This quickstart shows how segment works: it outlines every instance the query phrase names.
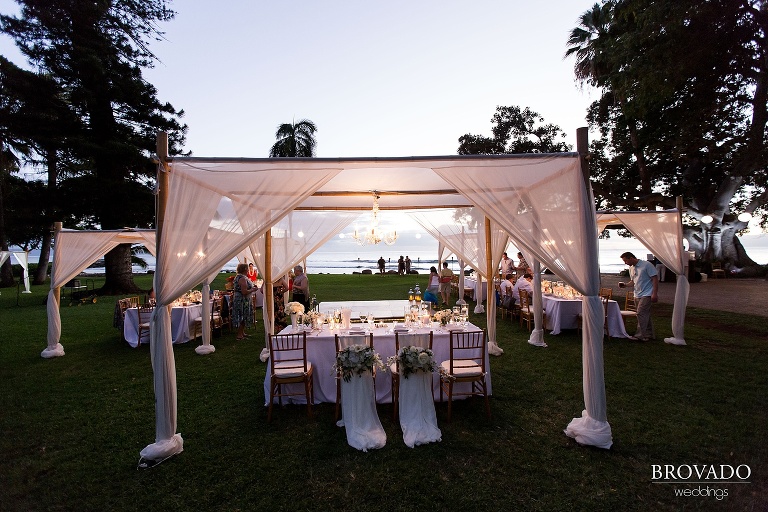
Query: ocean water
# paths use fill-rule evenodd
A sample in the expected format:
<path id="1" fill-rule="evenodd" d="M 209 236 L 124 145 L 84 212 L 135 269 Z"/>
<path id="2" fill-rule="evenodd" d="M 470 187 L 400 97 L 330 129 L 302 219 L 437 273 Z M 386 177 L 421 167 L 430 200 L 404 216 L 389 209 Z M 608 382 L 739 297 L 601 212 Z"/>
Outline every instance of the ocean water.
<path id="1" fill-rule="evenodd" d="M 369 247 L 360 247 L 348 240 L 333 240 L 308 257 L 305 263 L 308 274 L 326 273 L 335 274 L 349 274 L 367 269 L 378 273 L 377 262 L 380 256 L 385 258 L 387 270 L 397 270 L 397 261 L 400 255 L 409 256 L 412 261 L 412 269 L 422 274 L 428 273 L 430 266 L 437 266 L 437 242 L 429 237 L 414 242 L 404 243 L 397 242 L 391 246 L 381 245 Z M 599 241 L 600 272 L 615 274 L 626 268 L 619 255 L 626 251 L 633 252 L 639 259 L 645 259 L 650 251 L 634 238 L 614 238 Z M 742 243 L 753 260 L 761 264 L 768 264 L 768 233 L 741 237 Z M 104 273 L 104 267 L 97 264 L 85 270 L 86 275 Z M 234 258 L 223 267 L 223 271 L 234 272 L 238 261 Z M 450 269 L 456 272 L 460 269 L 456 256 L 448 259 Z M 148 269 L 155 270 L 155 260 L 150 254 L 141 256 L 148 262 Z M 517 248 L 508 245 L 507 252 L 516 261 Z M 30 251 L 30 262 L 36 262 L 39 255 L 38 251 Z M 134 273 L 145 273 L 146 269 L 134 265 Z"/>

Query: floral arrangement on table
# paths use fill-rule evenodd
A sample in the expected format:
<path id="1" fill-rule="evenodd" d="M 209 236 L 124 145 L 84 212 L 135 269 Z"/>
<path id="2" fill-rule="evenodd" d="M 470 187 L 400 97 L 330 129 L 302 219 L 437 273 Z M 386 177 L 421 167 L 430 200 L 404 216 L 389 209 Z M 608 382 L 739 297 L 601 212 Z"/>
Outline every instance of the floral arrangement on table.
<path id="1" fill-rule="evenodd" d="M 433 316 L 434 320 L 439 322 L 443 325 L 446 325 L 452 316 L 452 310 L 448 309 L 443 309 L 445 310 L 440 310 L 436 312 Z"/>
<path id="2" fill-rule="evenodd" d="M 432 350 L 425 348 L 413 346 L 401 347 L 397 355 L 391 356 L 388 360 L 389 365 L 399 363 L 400 371 L 404 378 L 408 378 L 410 374 L 415 373 L 419 371 L 427 373 L 434 372 L 437 367 Z"/>
<path id="3" fill-rule="evenodd" d="M 304 305 L 302 303 L 293 301 L 295 302 L 288 302 L 285 308 L 286 312 L 290 314 L 303 314 L 305 311 Z"/>
<path id="4" fill-rule="evenodd" d="M 309 312 L 304 314 L 304 318 L 308 318 L 313 321 L 317 320 L 321 317 L 321 313 L 319 311 L 315 310 L 310 310 Z"/>
<path id="5" fill-rule="evenodd" d="M 337 353 L 334 369 L 340 374 L 345 382 L 350 382 L 353 375 L 361 376 L 364 372 L 369 372 L 373 373 L 375 367 L 383 371 L 385 367 L 381 359 L 379 354 L 374 352 L 372 348 L 366 345 L 352 345 Z"/>

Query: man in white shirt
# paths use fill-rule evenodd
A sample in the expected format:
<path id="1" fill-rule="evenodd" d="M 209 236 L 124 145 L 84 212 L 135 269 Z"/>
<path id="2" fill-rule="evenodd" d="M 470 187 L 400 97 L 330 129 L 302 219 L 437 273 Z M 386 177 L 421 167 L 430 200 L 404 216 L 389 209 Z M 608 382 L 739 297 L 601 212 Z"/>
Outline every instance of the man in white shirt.
<path id="1" fill-rule="evenodd" d="M 527 291 L 531 298 L 533 293 L 533 288 L 531 283 L 533 278 L 531 273 L 525 273 L 522 277 L 517 280 L 514 286 L 513 291 L 513 296 L 517 304 L 520 300 L 520 290 L 522 289 Z"/>
<path id="2" fill-rule="evenodd" d="M 505 277 L 513 271 L 514 267 L 514 261 L 510 258 L 508 256 L 507 252 L 504 252 L 500 264 L 500 275 Z"/>
<path id="3" fill-rule="evenodd" d="M 658 301 L 658 275 L 655 267 L 652 263 L 636 258 L 632 252 L 624 252 L 621 257 L 625 264 L 629 266 L 630 281 L 625 283 L 618 283 L 620 288 L 633 286 L 637 307 L 637 333 L 629 339 L 648 341 L 655 337 L 651 318 L 651 305 Z"/>
<path id="4" fill-rule="evenodd" d="M 500 290 L 501 300 L 502 306 L 508 309 L 512 308 L 514 304 L 514 299 L 512 294 L 514 288 L 513 277 L 513 273 L 507 273 L 504 280 L 500 284 Z"/>

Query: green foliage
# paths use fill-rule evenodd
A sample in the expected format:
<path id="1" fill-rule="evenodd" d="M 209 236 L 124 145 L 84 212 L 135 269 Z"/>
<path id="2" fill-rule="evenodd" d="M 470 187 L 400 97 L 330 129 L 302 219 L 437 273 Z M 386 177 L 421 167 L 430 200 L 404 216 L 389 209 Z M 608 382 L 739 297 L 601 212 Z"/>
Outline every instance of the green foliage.
<path id="1" fill-rule="evenodd" d="M 544 124 L 544 118 L 527 108 L 523 110 L 516 106 L 508 107 L 499 106 L 491 121 L 493 125 L 493 137 L 489 138 L 481 135 L 465 134 L 459 138 L 458 154 L 495 154 L 550 153 L 570 151 L 570 146 L 563 142 L 556 139 L 567 137 L 556 124 Z"/>
<path id="2" fill-rule="evenodd" d="M 16 305 L 15 293 L 0 294 L 0 373 L 5 391 L 0 397 L 0 500 L 3 511 L 50 510 L 361 510 L 367 502 L 388 510 L 612 510 L 632 511 L 696 509 L 763 510 L 767 507 L 763 469 L 768 465 L 765 413 L 768 387 L 765 318 L 689 308 L 686 319 L 686 347 L 612 340 L 603 347 L 608 414 L 615 442 L 610 451 L 581 447 L 561 432 L 583 409 L 581 340 L 572 332 L 547 337 L 548 349 L 528 345 L 529 332 L 508 321 L 498 320 L 497 341 L 506 353 L 492 359 L 492 420 L 486 420 L 481 399 L 456 401 L 451 424 L 446 422 L 445 404 L 436 404 L 442 442 L 407 449 L 387 403 L 377 407 L 388 440 L 385 448 L 362 454 L 347 445 L 343 428 L 335 426 L 333 403 L 315 406 L 315 418 L 307 419 L 305 407 L 287 405 L 276 410 L 267 424 L 263 388 L 266 366 L 258 357 L 263 344 L 261 321 L 247 341 L 236 341 L 232 332 L 214 340 L 215 353 L 204 357 L 194 353 L 199 342 L 173 346 L 178 386 L 178 430 L 184 438 L 184 452 L 152 470 L 135 471 L 141 449 L 155 440 L 153 376 L 148 347 L 130 349 L 111 325 L 115 298 L 101 297 L 96 304 L 62 307 L 62 341 L 67 356 L 50 360 L 39 358 L 46 337 L 45 286 L 37 286 Z M 651 464 L 750 464 L 754 482 L 730 487 L 727 501 L 676 498 L 670 486 L 651 484 Z M 309 275 L 310 285 L 321 300 L 402 298 L 414 281 L 425 282 L 427 276 Z M 669 335 L 671 307 L 660 303 L 653 311 L 659 337 Z M 135 278 L 144 290 L 151 286 L 150 276 Z M 471 322 L 485 326 L 484 315 L 471 314 Z M 223 288 L 223 275 L 212 286 Z"/>
<path id="3" fill-rule="evenodd" d="M 269 157 L 314 157 L 316 144 L 315 136 L 314 135 L 317 130 L 316 124 L 309 120 L 305 119 L 298 122 L 286 123 L 280 125 L 276 132 L 276 136 L 277 142 L 271 147 Z"/>

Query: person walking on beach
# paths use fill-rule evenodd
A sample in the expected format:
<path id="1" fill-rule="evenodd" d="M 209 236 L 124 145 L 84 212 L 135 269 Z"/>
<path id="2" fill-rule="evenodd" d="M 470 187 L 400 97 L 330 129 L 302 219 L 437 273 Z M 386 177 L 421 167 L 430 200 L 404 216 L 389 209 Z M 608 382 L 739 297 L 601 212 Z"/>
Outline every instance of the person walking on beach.
<path id="1" fill-rule="evenodd" d="M 405 264 L 404 257 L 401 255 L 398 260 L 398 274 L 400 275 L 404 275 L 405 273 Z"/>
<path id="2" fill-rule="evenodd" d="M 386 263 L 383 257 L 384 256 L 381 256 L 378 261 L 378 267 L 380 275 L 385 273 L 385 263 Z"/>
<path id="3" fill-rule="evenodd" d="M 412 261 L 409 257 L 410 256 L 406 256 L 405 259 L 405 272 L 406 274 L 410 274 Z"/>
<path id="4" fill-rule="evenodd" d="M 648 261 L 640 260 L 631 252 L 625 252 L 620 256 L 624 263 L 629 266 L 630 281 L 617 283 L 620 288 L 633 286 L 637 307 L 637 333 L 629 338 L 634 340 L 649 341 L 655 338 L 651 317 L 651 305 L 658 301 L 658 275 L 655 266 Z"/>

